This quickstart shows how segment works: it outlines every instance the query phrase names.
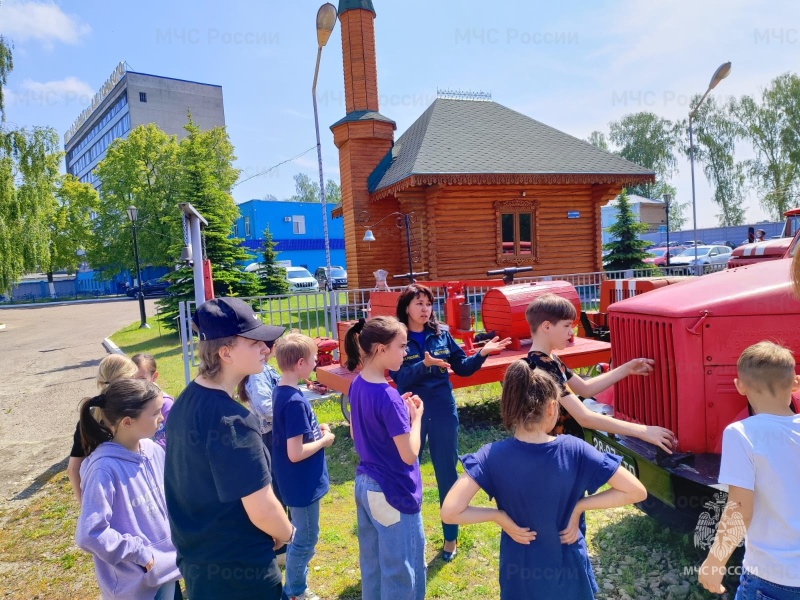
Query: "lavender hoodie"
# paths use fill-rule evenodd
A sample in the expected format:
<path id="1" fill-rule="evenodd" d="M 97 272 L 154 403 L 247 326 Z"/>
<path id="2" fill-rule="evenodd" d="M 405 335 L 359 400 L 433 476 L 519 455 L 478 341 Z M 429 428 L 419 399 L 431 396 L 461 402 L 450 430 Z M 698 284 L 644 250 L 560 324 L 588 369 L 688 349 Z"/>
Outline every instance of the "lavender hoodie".
<path id="1" fill-rule="evenodd" d="M 76 532 L 76 544 L 93 555 L 96 575 L 103 598 L 111 598 L 136 600 L 153 599 L 159 587 L 181 578 L 176 563 L 176 551 L 171 540 L 164 491 L 164 450 L 152 440 L 144 439 L 140 441 L 141 453 L 134 453 L 114 442 L 105 442 L 87 457 L 81 466 L 82 505 Z M 152 558 L 155 562 L 150 572 L 145 573 L 144 567 Z"/>

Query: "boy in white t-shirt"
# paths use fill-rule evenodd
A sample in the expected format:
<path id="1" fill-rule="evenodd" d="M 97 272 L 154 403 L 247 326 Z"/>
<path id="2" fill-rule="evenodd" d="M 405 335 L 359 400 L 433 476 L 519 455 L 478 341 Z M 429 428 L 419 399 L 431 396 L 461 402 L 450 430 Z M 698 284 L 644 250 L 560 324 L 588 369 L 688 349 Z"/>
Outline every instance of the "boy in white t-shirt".
<path id="1" fill-rule="evenodd" d="M 727 561 L 734 550 L 745 536 L 745 553 L 742 573 L 735 600 L 766 598 L 777 600 L 800 599 L 800 512 L 797 508 L 800 488 L 800 415 L 794 414 L 791 407 L 792 393 L 800 389 L 800 376 L 796 375 L 794 358 L 790 351 L 770 342 L 764 341 L 747 348 L 737 362 L 738 377 L 734 382 L 739 393 L 746 396 L 755 415 L 728 426 L 724 431 L 719 482 L 729 485 L 728 503 L 721 519 L 713 546 L 700 569 L 699 581 L 709 591 L 722 594 L 725 590 L 721 583 Z"/>

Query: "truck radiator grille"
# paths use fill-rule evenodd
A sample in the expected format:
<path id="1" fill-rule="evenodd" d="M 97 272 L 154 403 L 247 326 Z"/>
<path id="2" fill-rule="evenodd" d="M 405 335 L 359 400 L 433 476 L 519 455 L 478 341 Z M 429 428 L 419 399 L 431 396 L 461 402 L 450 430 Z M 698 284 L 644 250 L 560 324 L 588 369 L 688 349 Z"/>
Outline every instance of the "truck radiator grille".
<path id="1" fill-rule="evenodd" d="M 672 324 L 652 317 L 611 314 L 609 320 L 614 366 L 619 366 L 632 359 L 642 357 L 656 359 L 655 370 L 648 376 L 630 376 L 617 383 L 615 389 L 615 410 L 617 415 L 644 424 L 661 426 L 677 432 L 678 387 L 676 362 L 673 340 Z"/>

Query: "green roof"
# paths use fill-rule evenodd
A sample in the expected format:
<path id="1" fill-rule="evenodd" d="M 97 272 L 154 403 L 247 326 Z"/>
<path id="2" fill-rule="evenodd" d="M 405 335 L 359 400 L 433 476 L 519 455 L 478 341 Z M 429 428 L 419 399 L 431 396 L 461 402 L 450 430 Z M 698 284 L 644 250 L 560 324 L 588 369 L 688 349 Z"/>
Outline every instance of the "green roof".
<path id="1" fill-rule="evenodd" d="M 338 10 L 338 14 L 340 15 L 346 11 L 356 9 L 361 9 L 368 10 L 375 13 L 375 10 L 372 3 L 372 0 L 340 0 Z"/>
<path id="2" fill-rule="evenodd" d="M 379 192 L 413 176 L 427 180 L 438 176 L 491 174 L 503 178 L 540 176 L 544 179 L 556 175 L 588 181 L 619 181 L 628 180 L 635 182 L 654 179 L 654 172 L 492 101 L 459 100 L 438 98 L 409 128 L 398 140 L 369 177 L 368 186 L 370 193 Z"/>

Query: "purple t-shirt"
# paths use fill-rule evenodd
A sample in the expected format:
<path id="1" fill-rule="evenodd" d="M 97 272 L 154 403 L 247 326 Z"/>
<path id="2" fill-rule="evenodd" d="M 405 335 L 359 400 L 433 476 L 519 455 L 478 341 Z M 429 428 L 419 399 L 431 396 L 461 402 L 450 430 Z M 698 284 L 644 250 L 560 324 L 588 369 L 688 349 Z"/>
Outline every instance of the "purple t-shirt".
<path id="1" fill-rule="evenodd" d="M 164 449 L 166 449 L 166 436 L 165 432 L 166 422 L 172 407 L 174 403 L 174 399 L 169 395 L 162 392 L 163 400 L 163 404 L 161 410 L 162 417 L 164 419 L 156 433 L 152 439 Z"/>
<path id="2" fill-rule="evenodd" d="M 360 458 L 356 473 L 366 475 L 378 483 L 389 505 L 406 514 L 416 514 L 421 510 L 422 490 L 419 462 L 409 465 L 402 460 L 393 438 L 398 435 L 410 432 L 411 427 L 407 408 L 399 393 L 387 383 L 379 384 L 367 382 L 360 375 L 355 378 L 350 388 L 351 419 L 355 448 Z"/>

